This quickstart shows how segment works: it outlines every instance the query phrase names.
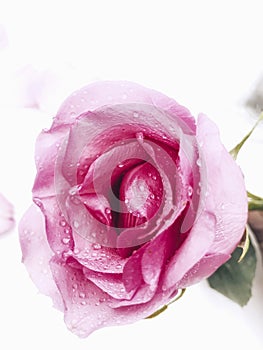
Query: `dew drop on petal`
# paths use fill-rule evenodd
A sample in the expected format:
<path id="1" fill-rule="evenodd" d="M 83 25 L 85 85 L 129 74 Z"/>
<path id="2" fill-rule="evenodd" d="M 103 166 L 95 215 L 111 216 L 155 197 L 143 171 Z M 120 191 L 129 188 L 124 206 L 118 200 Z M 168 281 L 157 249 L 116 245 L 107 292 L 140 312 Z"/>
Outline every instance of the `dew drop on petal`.
<path id="1" fill-rule="evenodd" d="M 87 295 L 83 292 L 80 292 L 79 295 L 80 298 L 84 299 L 86 296 Z"/>
<path id="2" fill-rule="evenodd" d="M 73 222 L 74 229 L 75 227 L 76 229 L 79 228 L 79 222 L 75 220 Z"/>
<path id="3" fill-rule="evenodd" d="M 201 166 L 201 159 L 199 157 L 196 162 L 197 166 Z"/>
<path id="4" fill-rule="evenodd" d="M 60 222 L 60 226 L 65 227 L 66 225 L 66 221 L 65 220 L 61 220 Z"/>
<path id="5" fill-rule="evenodd" d="M 193 194 L 193 189 L 190 185 L 187 190 L 187 193 L 189 197 Z"/>
<path id="6" fill-rule="evenodd" d="M 98 243 L 94 243 L 93 245 L 93 249 L 97 250 L 101 249 L 101 245 Z"/>
<path id="7" fill-rule="evenodd" d="M 68 237 L 64 237 L 62 240 L 63 245 L 64 244 L 68 244 L 70 240 L 70 238 Z"/>
<path id="8" fill-rule="evenodd" d="M 106 214 L 110 214 L 111 213 L 111 209 L 110 208 L 106 208 L 105 211 Z"/>

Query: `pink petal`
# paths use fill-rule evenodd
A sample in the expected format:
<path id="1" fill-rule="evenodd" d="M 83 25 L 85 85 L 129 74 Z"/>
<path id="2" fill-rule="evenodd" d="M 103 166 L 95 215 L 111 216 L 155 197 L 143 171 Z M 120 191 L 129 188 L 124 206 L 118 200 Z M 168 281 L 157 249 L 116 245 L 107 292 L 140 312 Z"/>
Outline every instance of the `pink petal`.
<path id="1" fill-rule="evenodd" d="M 74 268 L 68 265 L 66 265 L 55 259 L 52 260 L 52 272 L 59 290 L 63 298 L 65 306 L 65 321 L 69 329 L 80 337 L 86 337 L 95 330 L 103 327 L 117 325 L 128 324 L 139 320 L 150 315 L 170 300 L 171 296 L 175 294 L 174 290 L 161 291 L 155 293 L 149 302 L 127 306 L 123 306 L 114 308 L 111 305 L 115 300 L 85 277 L 81 269 Z"/>
<path id="2" fill-rule="evenodd" d="M 221 143 L 218 129 L 214 123 L 205 116 L 200 115 L 198 121 L 197 137 L 200 143 L 203 141 L 201 157 L 201 161 L 206 169 L 207 189 L 213 195 L 209 196 L 209 193 L 203 194 L 206 198 L 206 209 L 215 214 L 216 220 L 216 231 L 213 245 L 208 249 L 211 255 L 216 253 L 230 255 L 239 242 L 244 232 L 245 225 L 247 221 L 247 212 L 248 208 L 246 191 L 243 176 L 239 167 Z"/>
<path id="3" fill-rule="evenodd" d="M 105 273 L 101 273 L 95 272 L 84 267 L 83 271 L 86 278 L 91 281 L 102 290 L 109 295 L 115 299 L 123 299 L 130 300 L 134 294 L 134 290 L 129 292 L 127 292 L 125 288 L 123 283 L 122 274 Z"/>
<path id="4" fill-rule="evenodd" d="M 13 206 L 12 205 L 1 193 L 0 196 L 0 234 L 10 231 L 14 226 L 15 223 L 14 218 Z"/>
<path id="5" fill-rule="evenodd" d="M 122 81 L 104 81 L 91 84 L 75 92 L 63 103 L 58 112 L 55 121 L 56 124 L 67 123 L 72 123 L 77 116 L 87 111 L 92 111 L 106 105 L 110 105 L 136 103 L 153 105 L 158 109 L 165 111 L 175 119 L 179 124 L 183 125 L 193 131 L 195 130 L 195 122 L 189 111 L 184 107 L 180 105 L 174 100 L 154 90 L 149 89 L 132 82 Z"/>
<path id="6" fill-rule="evenodd" d="M 223 264 L 230 258 L 230 255 L 222 254 L 218 254 L 216 255 L 206 255 L 191 268 L 176 285 L 176 288 L 180 289 L 185 288 L 201 281 L 202 280 L 207 278 L 212 274 Z"/>
<path id="7" fill-rule="evenodd" d="M 49 264 L 50 260 L 54 254 L 50 248 L 46 239 L 44 218 L 39 208 L 34 205 L 32 205 L 24 215 L 19 224 L 19 236 L 23 257 L 22 259 L 33 281 L 41 293 L 49 296 L 53 299 L 54 306 L 61 310 L 64 310 L 63 303 L 53 278 Z"/>
<path id="8" fill-rule="evenodd" d="M 51 196 L 49 197 L 45 197 L 42 199 L 34 199 L 35 203 L 39 206 L 43 214 L 44 214 L 46 235 L 49 245 L 53 252 L 57 254 L 62 254 L 67 251 L 72 250 L 74 246 L 72 236 L 72 229 L 69 224 L 60 207 L 55 196 Z"/>
<path id="9" fill-rule="evenodd" d="M 122 202 L 121 211 L 118 224 L 119 227 L 133 227 L 151 219 L 155 215 L 161 204 L 163 193 L 163 187 L 161 178 L 159 173 L 150 163 L 145 163 L 135 167 L 124 176 L 121 183 L 119 196 Z"/>
<path id="10" fill-rule="evenodd" d="M 200 191 L 200 202 L 199 213 L 196 213 L 196 219 L 186 239 L 181 247 L 176 253 L 168 265 L 164 283 L 165 287 L 175 286 L 192 268 L 198 267 L 198 263 L 204 257 L 213 256 L 215 261 L 223 263 L 228 259 L 229 255 L 237 245 L 243 234 L 245 225 L 247 218 L 247 199 L 242 174 L 235 162 L 225 149 L 220 141 L 217 127 L 209 119 L 204 116 L 200 116 L 198 121 L 197 138 L 200 145 L 200 152 L 198 162 L 200 165 L 200 177 L 201 182 Z M 193 275 L 193 283 L 204 276 L 207 276 L 213 272 L 210 265 L 202 262 L 200 266 L 200 278 L 198 276 L 198 270 L 188 276 L 188 284 L 192 284 L 189 276 Z M 218 267 L 215 263 L 214 270 Z"/>
<path id="11" fill-rule="evenodd" d="M 68 128 L 61 126 L 48 131 L 42 131 L 38 138 L 36 142 L 35 156 L 35 160 L 37 169 L 37 174 L 34 185 L 33 190 L 34 196 L 40 198 L 52 196 L 56 195 L 59 188 L 54 188 L 55 166 L 59 150 L 67 138 Z"/>
<path id="12" fill-rule="evenodd" d="M 215 216 L 205 210 L 196 222 L 182 245 L 176 252 L 173 257 L 168 264 L 167 267 L 164 279 L 164 288 L 166 289 L 176 285 L 176 283 L 182 279 L 185 274 L 205 255 L 212 243 L 214 239 L 215 233 Z"/>

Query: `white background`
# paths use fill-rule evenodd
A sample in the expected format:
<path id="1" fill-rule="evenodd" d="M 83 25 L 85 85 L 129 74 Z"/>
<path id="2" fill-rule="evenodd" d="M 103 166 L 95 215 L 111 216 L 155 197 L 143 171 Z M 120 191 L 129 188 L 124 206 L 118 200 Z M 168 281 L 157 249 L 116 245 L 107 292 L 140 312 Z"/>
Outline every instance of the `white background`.
<path id="1" fill-rule="evenodd" d="M 0 1 L 0 191 L 15 204 L 15 214 L 17 222 L 31 202 L 31 189 L 35 173 L 33 158 L 35 138 L 42 128 L 50 126 L 52 118 L 65 97 L 79 87 L 96 80 L 108 79 L 117 80 L 121 79 L 134 81 L 163 92 L 189 108 L 195 116 L 202 111 L 218 124 L 223 142 L 230 150 L 251 127 L 257 117 L 243 105 L 262 75 L 263 61 L 262 34 L 263 30 L 262 1 L 153 1 L 113 1 L 36 1 Z M 253 289 L 253 297 L 247 306 L 242 309 L 207 287 L 206 282 L 188 289 L 184 297 L 156 319 L 143 320 L 133 325 L 102 329 L 83 341 L 71 334 L 65 327 L 62 314 L 52 308 L 50 299 L 39 294 L 29 278 L 22 263 L 16 227 L 11 233 L 3 236 L 0 241 L 0 349 L 10 349 L 20 347 L 42 349 L 60 347 L 66 349 L 133 349 L 144 345 L 148 348 L 190 348 L 217 349 L 242 348 L 261 349 L 263 342 L 263 274 L 258 265 L 256 282 Z M 249 190 L 263 196 L 261 161 L 263 148 L 262 125 L 256 131 L 243 150 L 239 160 Z"/>

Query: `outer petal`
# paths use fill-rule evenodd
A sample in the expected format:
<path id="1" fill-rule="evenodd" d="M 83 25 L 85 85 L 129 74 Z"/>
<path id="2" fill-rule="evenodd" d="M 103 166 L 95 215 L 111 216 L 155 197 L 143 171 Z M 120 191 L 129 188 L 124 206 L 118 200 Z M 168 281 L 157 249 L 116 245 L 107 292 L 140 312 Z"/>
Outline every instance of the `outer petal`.
<path id="1" fill-rule="evenodd" d="M 36 142 L 35 153 L 35 159 L 37 170 L 37 174 L 34 185 L 33 190 L 33 196 L 41 198 L 49 196 L 54 196 L 56 193 L 54 186 L 55 164 L 58 152 L 66 137 L 67 136 L 68 128 L 64 126 L 60 126 L 48 131 L 42 131 L 38 138 Z"/>
<path id="2" fill-rule="evenodd" d="M 0 193 L 0 234 L 3 233 L 4 233 L 12 229 L 15 223 L 13 216 L 13 208 L 12 204 L 8 202 L 6 198 L 2 195 Z"/>
<path id="3" fill-rule="evenodd" d="M 63 298 L 65 306 L 65 321 L 69 329 L 74 333 L 81 337 L 86 337 L 95 330 L 103 327 L 117 325 L 128 324 L 139 320 L 150 315 L 170 300 L 171 296 L 175 294 L 174 290 L 161 291 L 157 291 L 152 299 L 148 302 L 138 305 L 134 305 L 111 308 L 110 303 L 115 300 L 95 285 L 90 281 L 86 279 L 81 269 L 74 268 L 69 265 L 65 265 L 53 258 L 52 265 L 52 271 L 59 290 Z"/>
<path id="4" fill-rule="evenodd" d="M 53 278 L 49 265 L 50 259 L 52 258 L 53 254 L 49 246 L 46 238 L 44 220 L 43 216 L 38 207 L 32 205 L 25 214 L 21 220 L 19 226 L 19 234 L 23 257 L 22 259 L 33 281 L 38 288 L 40 292 L 51 297 L 55 306 L 63 311 L 63 303 Z"/>
<path id="5" fill-rule="evenodd" d="M 175 285 L 180 285 L 179 281 L 183 278 L 187 280 L 187 284 L 195 283 L 200 280 L 210 275 L 222 264 L 229 259 L 230 254 L 234 249 L 242 237 L 247 217 L 247 198 L 243 178 L 240 170 L 232 158 L 225 149 L 220 141 L 217 127 L 206 117 L 202 115 L 198 120 L 197 137 L 200 147 L 200 157 L 198 161 L 205 176 L 203 177 L 208 183 L 201 183 L 200 190 L 200 202 L 203 207 L 193 227 L 184 243 L 176 253 L 167 268 L 164 284 L 166 288 Z M 212 265 L 208 261 L 211 256 L 216 263 Z"/>
<path id="6" fill-rule="evenodd" d="M 181 123 L 183 122 L 187 127 L 193 131 L 195 130 L 195 121 L 188 110 L 184 107 L 180 105 L 174 100 L 154 90 L 143 87 L 138 84 L 126 81 L 104 81 L 91 84 L 75 92 L 63 103 L 58 112 L 54 123 L 57 124 L 72 123 L 77 116 L 86 111 L 92 111 L 105 105 L 111 105 L 127 103 L 139 103 L 152 105 L 167 112 Z"/>
<path id="7" fill-rule="evenodd" d="M 220 253 L 228 255 L 233 251 L 242 237 L 247 219 L 247 212 L 248 208 L 246 191 L 243 176 L 239 167 L 224 147 L 219 138 L 219 131 L 215 124 L 204 115 L 200 115 L 198 119 L 197 137 L 198 141 L 202 146 L 201 158 L 201 162 L 206 169 L 208 186 L 207 185 L 208 193 L 204 194 L 206 199 L 205 209 L 215 214 L 216 220 L 216 232 L 213 244 L 209 249 L 210 254 Z"/>

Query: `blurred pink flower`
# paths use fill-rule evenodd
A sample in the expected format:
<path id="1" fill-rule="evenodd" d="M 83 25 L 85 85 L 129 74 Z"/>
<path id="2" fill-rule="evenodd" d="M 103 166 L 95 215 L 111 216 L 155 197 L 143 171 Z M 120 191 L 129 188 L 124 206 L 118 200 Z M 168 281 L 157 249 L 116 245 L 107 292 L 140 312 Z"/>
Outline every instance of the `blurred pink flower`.
<path id="1" fill-rule="evenodd" d="M 11 203 L 1 194 L 0 195 L 0 234 L 10 231 L 13 227 L 15 222 L 14 220 L 13 213 L 13 207 Z"/>

